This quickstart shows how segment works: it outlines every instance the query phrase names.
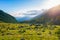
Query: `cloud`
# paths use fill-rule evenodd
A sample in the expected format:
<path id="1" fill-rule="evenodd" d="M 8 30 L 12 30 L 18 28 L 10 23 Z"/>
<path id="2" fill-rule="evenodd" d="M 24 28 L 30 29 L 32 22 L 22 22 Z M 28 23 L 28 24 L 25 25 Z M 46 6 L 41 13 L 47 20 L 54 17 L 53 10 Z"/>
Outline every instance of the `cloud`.
<path id="1" fill-rule="evenodd" d="M 31 17 L 31 18 L 41 14 L 43 11 L 41 10 L 30 10 L 32 11 L 28 11 L 24 13 L 13 13 L 9 15 L 11 15 L 15 17 Z"/>
<path id="2" fill-rule="evenodd" d="M 23 14 L 25 15 L 37 15 L 42 13 L 44 11 L 40 10 L 32 10 L 31 11 L 27 11 L 27 12 Z"/>
<path id="3" fill-rule="evenodd" d="M 12 13 L 14 14 L 9 14 L 15 17 L 21 17 L 19 18 L 24 17 L 35 17 L 37 15 L 26 14 L 20 13 L 22 14 L 18 13 Z"/>
<path id="4" fill-rule="evenodd" d="M 20 13 L 11 13 L 13 14 L 9 14 L 15 17 L 22 17 L 26 16 Z"/>

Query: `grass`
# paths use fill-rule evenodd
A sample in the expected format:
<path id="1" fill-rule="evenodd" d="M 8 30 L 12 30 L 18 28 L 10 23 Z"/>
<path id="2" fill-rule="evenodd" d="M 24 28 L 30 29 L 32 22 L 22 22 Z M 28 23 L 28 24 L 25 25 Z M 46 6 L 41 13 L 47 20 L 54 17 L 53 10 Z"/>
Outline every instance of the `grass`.
<path id="1" fill-rule="evenodd" d="M 60 25 L 48 25 L 38 24 L 40 25 L 30 24 L 23 23 L 21 24 L 20 22 L 20 24 L 6 23 L 0 23 L 0 40 L 59 40 L 60 38 Z"/>

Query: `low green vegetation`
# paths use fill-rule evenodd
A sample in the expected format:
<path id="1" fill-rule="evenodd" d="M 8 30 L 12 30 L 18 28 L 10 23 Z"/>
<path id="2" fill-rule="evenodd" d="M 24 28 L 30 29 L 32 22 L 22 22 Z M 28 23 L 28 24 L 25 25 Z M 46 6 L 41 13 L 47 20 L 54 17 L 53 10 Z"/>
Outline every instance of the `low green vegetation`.
<path id="1" fill-rule="evenodd" d="M 18 24 L 8 23 L 0 23 L 0 40 L 60 40 L 60 25 L 50 25 L 36 24 L 30 24 L 22 23 Z"/>

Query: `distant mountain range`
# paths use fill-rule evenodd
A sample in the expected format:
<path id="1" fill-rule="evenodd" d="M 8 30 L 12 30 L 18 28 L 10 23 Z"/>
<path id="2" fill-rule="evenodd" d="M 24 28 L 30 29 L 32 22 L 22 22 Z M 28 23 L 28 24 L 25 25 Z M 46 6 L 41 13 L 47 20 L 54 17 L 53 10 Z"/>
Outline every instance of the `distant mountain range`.
<path id="1" fill-rule="evenodd" d="M 16 17 L 16 20 L 19 22 L 27 21 L 28 20 L 33 19 L 30 17 Z"/>
<path id="2" fill-rule="evenodd" d="M 16 23 L 17 21 L 14 17 L 8 14 L 1 10 L 0 11 L 0 22 L 12 23 Z"/>

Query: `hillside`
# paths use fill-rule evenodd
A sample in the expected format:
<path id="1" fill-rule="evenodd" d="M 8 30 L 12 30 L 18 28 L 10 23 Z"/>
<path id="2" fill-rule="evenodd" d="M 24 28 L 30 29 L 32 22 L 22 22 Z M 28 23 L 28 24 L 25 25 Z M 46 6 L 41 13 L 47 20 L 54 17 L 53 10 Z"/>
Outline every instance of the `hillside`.
<path id="1" fill-rule="evenodd" d="M 51 24 L 60 25 L 60 5 L 57 6 L 52 8 L 48 10 L 43 12 L 42 14 L 37 16 L 33 18 L 30 22 L 35 23 L 47 24 L 45 23 Z"/>
<path id="2" fill-rule="evenodd" d="M 15 18 L 12 16 L 8 14 L 1 10 L 0 11 L 0 22 L 12 23 L 13 23 L 17 22 Z"/>

